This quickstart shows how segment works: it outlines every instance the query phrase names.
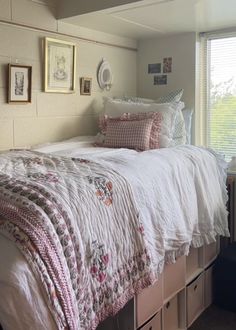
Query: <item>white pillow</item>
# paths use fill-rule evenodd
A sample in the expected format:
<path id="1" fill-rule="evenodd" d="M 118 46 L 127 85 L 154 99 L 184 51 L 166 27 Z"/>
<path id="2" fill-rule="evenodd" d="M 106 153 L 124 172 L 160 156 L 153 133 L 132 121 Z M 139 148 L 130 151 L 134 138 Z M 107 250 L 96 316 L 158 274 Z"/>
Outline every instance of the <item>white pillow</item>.
<path id="1" fill-rule="evenodd" d="M 177 111 L 176 110 L 177 104 L 173 103 L 156 104 L 156 103 L 147 104 L 143 103 L 137 103 L 114 100 L 110 98 L 106 98 L 104 101 L 105 114 L 111 117 L 118 117 L 125 113 L 132 113 L 153 112 L 157 112 L 161 113 L 162 117 L 161 130 L 159 138 L 160 147 L 168 147 L 172 145 L 173 130 Z"/>
<path id="2" fill-rule="evenodd" d="M 184 91 L 183 89 L 179 89 L 174 91 L 173 91 L 165 95 L 160 97 L 156 102 L 158 103 L 162 103 L 179 102 L 181 99 Z"/>
<path id="3" fill-rule="evenodd" d="M 140 104 L 141 103 L 145 103 L 143 104 L 150 103 L 148 104 L 155 103 L 159 104 L 168 103 L 174 103 L 174 106 L 176 110 L 176 116 L 173 131 L 173 140 L 171 144 L 171 146 L 175 146 L 179 145 L 184 144 L 187 142 L 187 135 L 186 131 L 185 122 L 182 111 L 181 111 L 184 107 L 184 103 L 179 101 L 182 97 L 184 91 L 183 89 L 179 89 L 168 93 L 169 94 L 163 96 L 156 100 L 142 98 L 136 97 L 129 97 L 125 96 L 120 99 L 114 99 L 121 102 L 127 101 L 125 102 L 131 102 Z"/>

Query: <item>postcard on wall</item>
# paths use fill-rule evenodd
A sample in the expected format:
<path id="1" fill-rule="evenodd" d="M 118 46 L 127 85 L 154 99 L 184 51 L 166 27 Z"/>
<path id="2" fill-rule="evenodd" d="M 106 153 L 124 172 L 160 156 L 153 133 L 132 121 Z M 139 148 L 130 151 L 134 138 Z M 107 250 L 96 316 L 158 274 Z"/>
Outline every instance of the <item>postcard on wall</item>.
<path id="1" fill-rule="evenodd" d="M 163 73 L 171 73 L 172 71 L 172 57 L 167 57 L 169 58 L 164 58 L 163 61 Z"/>
<path id="2" fill-rule="evenodd" d="M 73 43 L 50 38 L 45 38 L 45 91 L 48 92 L 66 93 L 70 93 L 75 91 L 75 76 L 76 54 L 76 47 Z"/>
<path id="3" fill-rule="evenodd" d="M 167 75 L 155 75 L 154 78 L 154 85 L 166 85 L 167 83 Z"/>
<path id="4" fill-rule="evenodd" d="M 161 73 L 161 63 L 155 63 L 151 64 L 148 64 L 148 74 L 157 73 Z"/>
<path id="5" fill-rule="evenodd" d="M 32 78 L 32 67 L 30 66 L 9 64 L 8 67 L 9 71 L 9 75 L 8 82 L 9 80 L 8 91 L 8 103 L 27 103 L 31 102 L 31 92 L 32 88 L 31 84 Z"/>

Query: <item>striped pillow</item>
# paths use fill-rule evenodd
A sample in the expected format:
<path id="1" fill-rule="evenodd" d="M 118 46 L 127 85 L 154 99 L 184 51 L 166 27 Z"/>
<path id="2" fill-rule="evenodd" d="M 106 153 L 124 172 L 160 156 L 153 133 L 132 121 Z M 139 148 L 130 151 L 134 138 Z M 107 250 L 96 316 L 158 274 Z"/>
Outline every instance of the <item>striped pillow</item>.
<path id="1" fill-rule="evenodd" d="M 104 143 L 104 147 L 119 148 L 128 148 L 137 150 L 142 151 L 155 148 L 159 148 L 159 137 L 158 133 L 160 129 L 160 125 L 161 121 L 160 115 L 158 115 L 158 118 L 150 118 L 138 119 L 134 118 L 130 119 L 111 118 L 107 120 L 107 126 L 105 139 Z"/>

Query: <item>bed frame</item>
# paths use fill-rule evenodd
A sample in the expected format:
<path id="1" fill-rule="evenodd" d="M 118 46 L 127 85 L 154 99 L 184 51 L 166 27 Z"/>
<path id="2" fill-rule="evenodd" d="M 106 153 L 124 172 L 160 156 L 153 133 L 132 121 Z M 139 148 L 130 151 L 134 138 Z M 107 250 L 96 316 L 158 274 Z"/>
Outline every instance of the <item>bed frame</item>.
<path id="1" fill-rule="evenodd" d="M 157 282 L 151 287 L 144 290 L 126 305 L 124 309 L 119 312 L 117 316 L 108 319 L 99 326 L 97 330 L 150 330 L 166 330 L 173 329 L 184 330 L 188 328 L 212 302 L 212 273 L 213 265 L 219 251 L 219 239 L 218 242 L 195 249 L 191 247 L 190 254 L 186 257 L 184 256 L 178 259 L 176 263 L 165 266 L 164 272 Z"/>

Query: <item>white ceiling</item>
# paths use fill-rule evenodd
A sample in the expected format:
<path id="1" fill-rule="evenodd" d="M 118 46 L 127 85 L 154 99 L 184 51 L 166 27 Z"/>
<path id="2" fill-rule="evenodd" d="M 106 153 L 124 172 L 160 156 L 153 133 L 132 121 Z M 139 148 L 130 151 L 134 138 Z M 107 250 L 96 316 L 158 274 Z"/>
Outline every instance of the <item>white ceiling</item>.
<path id="1" fill-rule="evenodd" d="M 163 36 L 169 34 L 188 32 L 197 32 L 210 31 L 227 28 L 236 27 L 236 0 L 145 0 L 134 3 L 77 16 L 71 17 L 64 19 L 68 23 L 122 36 L 138 39 L 149 38 L 155 36 Z"/>

